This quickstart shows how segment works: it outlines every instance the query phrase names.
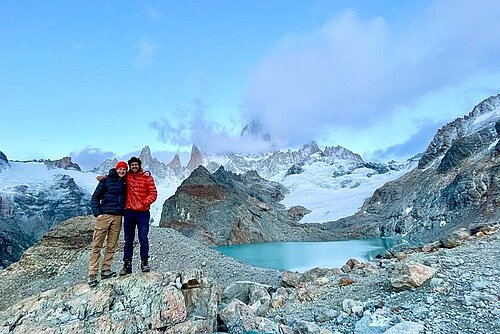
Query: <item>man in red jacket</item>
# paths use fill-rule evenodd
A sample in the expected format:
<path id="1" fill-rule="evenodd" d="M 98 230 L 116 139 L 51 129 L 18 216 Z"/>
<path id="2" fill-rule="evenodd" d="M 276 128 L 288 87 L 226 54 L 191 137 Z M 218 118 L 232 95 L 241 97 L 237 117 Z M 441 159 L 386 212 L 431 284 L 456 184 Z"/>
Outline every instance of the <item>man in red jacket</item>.
<path id="1" fill-rule="evenodd" d="M 127 188 L 127 195 L 124 216 L 123 227 L 125 243 L 124 248 L 124 264 L 119 275 L 126 275 L 132 273 L 132 268 L 133 246 L 135 238 L 135 230 L 137 229 L 140 246 L 141 268 L 142 272 L 150 272 L 149 260 L 149 243 L 148 239 L 150 216 L 150 206 L 157 198 L 157 190 L 153 178 L 149 172 L 144 172 L 141 167 L 142 161 L 136 157 L 132 157 L 128 162 L 130 169 L 126 176 Z"/>

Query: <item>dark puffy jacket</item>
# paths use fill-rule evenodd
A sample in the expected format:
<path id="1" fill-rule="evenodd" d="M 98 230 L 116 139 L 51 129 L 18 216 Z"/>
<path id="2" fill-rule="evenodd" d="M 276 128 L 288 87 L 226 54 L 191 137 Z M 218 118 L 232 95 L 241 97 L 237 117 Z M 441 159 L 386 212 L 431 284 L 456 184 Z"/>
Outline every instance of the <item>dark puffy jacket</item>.
<path id="1" fill-rule="evenodd" d="M 114 168 L 109 171 L 108 176 L 101 181 L 100 181 L 91 198 L 91 204 L 92 212 L 96 217 L 101 214 L 123 215 L 126 199 L 126 194 L 127 190 L 125 177 L 121 178 L 119 176 Z"/>

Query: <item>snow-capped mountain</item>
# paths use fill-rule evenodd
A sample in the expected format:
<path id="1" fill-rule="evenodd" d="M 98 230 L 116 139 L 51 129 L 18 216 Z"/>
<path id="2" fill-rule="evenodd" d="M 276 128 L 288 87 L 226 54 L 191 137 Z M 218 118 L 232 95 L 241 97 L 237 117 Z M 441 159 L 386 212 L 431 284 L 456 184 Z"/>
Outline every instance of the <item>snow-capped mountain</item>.
<path id="1" fill-rule="evenodd" d="M 389 182 L 377 189 L 354 216 L 329 224 L 334 229 L 352 230 L 357 229 L 374 235 L 403 236 L 418 243 L 434 241 L 459 228 L 464 228 L 471 231 L 500 222 L 500 93 L 481 102 L 467 115 L 451 122 L 440 129 L 420 159 L 418 167 L 393 182 Z"/>
<path id="2" fill-rule="evenodd" d="M 2 152 L 0 156 L 4 157 L 0 174 L 0 248 L 1 252 L 0 265 L 4 266 L 18 259 L 24 250 L 45 234 L 50 227 L 74 216 L 90 214 L 90 194 L 97 184 L 95 173 L 83 173 L 75 168 L 72 163 L 67 165 L 69 169 L 58 168 L 66 163 L 69 159 L 63 159 L 49 163 L 45 160 L 40 162 L 22 162 L 8 161 Z"/>

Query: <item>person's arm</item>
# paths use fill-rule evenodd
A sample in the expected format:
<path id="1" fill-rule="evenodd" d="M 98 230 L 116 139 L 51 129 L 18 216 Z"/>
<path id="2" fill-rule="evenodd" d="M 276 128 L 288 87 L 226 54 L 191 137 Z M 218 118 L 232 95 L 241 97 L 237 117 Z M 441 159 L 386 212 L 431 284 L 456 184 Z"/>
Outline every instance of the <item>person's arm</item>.
<path id="1" fill-rule="evenodd" d="M 144 201 L 146 205 L 150 206 L 157 198 L 157 190 L 155 185 L 154 180 L 152 176 L 147 177 L 148 195 Z"/>
<path id="2" fill-rule="evenodd" d="M 99 182 L 92 196 L 91 197 L 91 206 L 92 212 L 95 217 L 97 217 L 102 214 L 101 203 L 100 203 L 103 196 L 104 186 L 104 182 Z"/>

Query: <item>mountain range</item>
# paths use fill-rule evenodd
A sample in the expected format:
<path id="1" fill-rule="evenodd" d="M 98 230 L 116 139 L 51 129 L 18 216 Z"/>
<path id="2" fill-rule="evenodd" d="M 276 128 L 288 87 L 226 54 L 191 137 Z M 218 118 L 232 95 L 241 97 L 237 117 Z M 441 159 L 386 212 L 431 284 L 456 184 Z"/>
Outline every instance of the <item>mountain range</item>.
<path id="1" fill-rule="evenodd" d="M 420 242 L 436 239 L 458 227 L 470 227 L 498 222 L 499 181 L 498 174 L 500 115 L 500 94 L 489 98 L 477 105 L 469 114 L 446 125 L 439 130 L 421 157 L 402 162 L 375 163 L 364 161 L 361 156 L 343 147 L 327 147 L 320 149 L 314 141 L 298 149 L 278 150 L 257 156 L 231 154 L 207 155 L 193 145 L 190 161 L 184 167 L 177 156 L 167 163 L 155 159 L 147 145 L 140 154 L 144 169 L 153 173 L 160 194 L 152 209 L 152 225 L 170 224 L 168 217 L 175 217 L 178 226 L 184 226 L 183 216 L 171 210 L 168 203 L 179 203 L 175 196 L 201 172 L 203 182 L 220 182 L 212 185 L 225 193 L 231 187 L 240 189 L 238 197 L 256 198 L 252 205 L 282 214 L 287 225 L 320 224 L 319 228 L 328 238 L 386 236 L 397 236 Z M 23 162 L 9 160 L 5 154 L 0 152 L 0 248 L 2 252 L 1 265 L 4 267 L 17 260 L 23 251 L 37 240 L 51 227 L 71 217 L 90 214 L 89 199 L 97 183 L 95 176 L 104 174 L 117 163 L 116 159 L 106 161 L 90 172 L 84 172 L 68 158 L 54 161 L 42 160 Z M 257 177 L 278 185 L 280 195 L 269 202 L 266 196 L 257 196 L 262 189 L 250 190 Z M 267 138 L 257 124 L 250 124 L 241 134 Z M 189 210 L 198 210 L 197 220 L 206 220 L 212 211 L 195 207 L 188 201 Z M 266 236 L 266 231 L 254 231 L 254 235 Z M 212 226 L 210 233 L 216 233 L 217 226 Z M 192 228 L 189 233 L 201 233 Z M 276 240 L 263 237 L 262 241 Z"/>

